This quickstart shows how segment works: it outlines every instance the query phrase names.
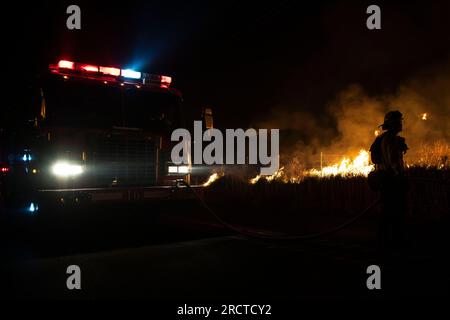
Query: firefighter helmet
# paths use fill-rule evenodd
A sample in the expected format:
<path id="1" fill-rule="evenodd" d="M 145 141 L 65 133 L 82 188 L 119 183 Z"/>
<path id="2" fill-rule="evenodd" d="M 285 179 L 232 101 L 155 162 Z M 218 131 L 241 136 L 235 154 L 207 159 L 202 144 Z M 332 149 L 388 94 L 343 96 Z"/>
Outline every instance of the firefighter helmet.
<path id="1" fill-rule="evenodd" d="M 396 110 L 397 111 L 391 111 L 387 112 L 384 119 L 384 123 L 381 126 L 383 130 L 388 130 L 397 125 L 400 124 L 403 119 L 403 116 L 401 112 Z"/>

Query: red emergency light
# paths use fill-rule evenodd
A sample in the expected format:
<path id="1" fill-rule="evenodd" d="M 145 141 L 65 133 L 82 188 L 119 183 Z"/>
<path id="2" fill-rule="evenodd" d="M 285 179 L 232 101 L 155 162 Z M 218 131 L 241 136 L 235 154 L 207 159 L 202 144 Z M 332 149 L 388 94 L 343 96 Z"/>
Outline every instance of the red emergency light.
<path id="1" fill-rule="evenodd" d="M 163 87 L 168 88 L 170 85 L 172 81 L 172 78 L 168 76 L 161 76 L 161 87 Z"/>
<path id="2" fill-rule="evenodd" d="M 9 167 L 1 167 L 0 170 L 1 173 L 8 173 L 10 171 Z"/>
<path id="3" fill-rule="evenodd" d="M 106 75 L 116 76 L 120 76 L 121 72 L 122 71 L 118 68 L 109 67 L 105 67 L 101 66 L 100 68 L 100 72 Z"/>
<path id="4" fill-rule="evenodd" d="M 89 72 L 99 72 L 99 67 L 94 65 L 84 64 L 78 64 L 77 66 L 79 70 Z"/>
<path id="5" fill-rule="evenodd" d="M 67 69 L 69 69 L 74 70 L 75 68 L 75 63 L 71 61 L 64 60 L 60 60 L 58 63 L 58 68 Z"/>

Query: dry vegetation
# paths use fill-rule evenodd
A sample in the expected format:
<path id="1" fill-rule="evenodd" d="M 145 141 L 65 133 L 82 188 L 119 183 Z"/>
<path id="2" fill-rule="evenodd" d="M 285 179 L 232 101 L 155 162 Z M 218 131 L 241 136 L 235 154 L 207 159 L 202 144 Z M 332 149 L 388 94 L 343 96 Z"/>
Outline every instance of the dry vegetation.
<path id="1" fill-rule="evenodd" d="M 275 227 L 299 230 L 300 226 L 304 231 L 314 229 L 318 224 L 331 226 L 356 214 L 368 206 L 379 196 L 369 188 L 365 177 L 352 177 L 306 178 L 298 183 L 285 183 L 278 181 L 268 182 L 262 179 L 258 183 L 251 185 L 248 181 L 235 176 L 225 176 L 214 182 L 206 191 L 205 197 L 210 205 L 229 221 L 237 221 L 254 225 Z M 408 215 L 410 220 L 431 221 L 441 221 L 449 218 L 450 210 L 449 184 L 450 170 L 446 169 L 433 169 L 421 167 L 413 167 L 408 170 L 410 189 L 408 197 L 409 211 Z"/>

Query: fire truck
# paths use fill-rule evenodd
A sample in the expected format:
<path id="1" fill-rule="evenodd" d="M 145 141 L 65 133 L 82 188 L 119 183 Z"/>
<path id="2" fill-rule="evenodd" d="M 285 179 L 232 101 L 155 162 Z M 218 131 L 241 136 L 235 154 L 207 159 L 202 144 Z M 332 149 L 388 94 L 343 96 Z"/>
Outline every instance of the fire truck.
<path id="1" fill-rule="evenodd" d="M 2 108 L 2 116 L 0 122 L 0 175 L 1 209 L 7 211 L 18 211 L 34 215 L 40 213 L 45 206 L 76 206 L 80 204 L 126 202 L 141 202 L 187 196 L 187 191 L 177 183 L 181 179 L 189 183 L 193 175 L 191 165 L 175 165 L 169 161 L 173 144 L 170 140 L 171 133 L 174 129 L 185 126 L 182 95 L 179 91 L 171 87 L 172 77 L 150 74 L 134 70 L 61 60 L 57 63 L 50 65 L 48 70 L 25 89 L 22 95 Z"/>

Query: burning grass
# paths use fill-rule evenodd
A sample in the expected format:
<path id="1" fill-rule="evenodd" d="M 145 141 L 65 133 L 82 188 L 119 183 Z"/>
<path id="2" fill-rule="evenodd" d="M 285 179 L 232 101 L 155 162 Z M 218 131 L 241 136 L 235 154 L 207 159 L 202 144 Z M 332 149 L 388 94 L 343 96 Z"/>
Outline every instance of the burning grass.
<path id="1" fill-rule="evenodd" d="M 450 145 L 442 141 L 436 141 L 430 144 L 421 144 L 419 150 L 418 154 L 418 158 L 413 164 L 424 167 L 431 168 L 435 167 L 440 169 L 444 168 L 448 168 L 450 165 Z"/>
<path id="2" fill-rule="evenodd" d="M 370 163 L 370 155 L 368 151 L 361 149 L 358 154 L 358 155 L 352 158 L 348 157 L 343 157 L 341 161 L 332 165 L 327 166 L 323 166 L 319 169 L 310 169 L 308 170 L 304 168 L 299 161 L 290 161 L 287 165 L 282 167 L 272 175 L 266 176 L 257 175 L 249 180 L 249 184 L 255 184 L 262 180 L 269 182 L 273 181 L 277 181 L 285 183 L 298 183 L 302 181 L 306 178 L 317 177 L 321 178 L 338 177 L 355 177 L 362 176 L 366 177 L 375 167 Z"/>
<path id="3" fill-rule="evenodd" d="M 210 205 L 216 210 L 228 221 L 246 224 L 253 226 L 273 229 L 288 230 L 295 232 L 307 232 L 335 225 L 342 222 L 363 210 L 379 196 L 370 190 L 365 176 L 341 176 L 337 175 L 324 177 L 314 176 L 308 176 L 297 182 L 288 181 L 284 182 L 278 179 L 260 179 L 252 184 L 245 179 L 234 176 L 224 176 L 216 180 L 205 191 L 205 197 Z M 407 171 L 410 178 L 410 190 L 408 198 L 410 218 L 417 219 L 433 220 L 448 219 L 450 208 L 449 187 L 450 169 L 433 169 L 421 167 L 412 167 Z"/>
<path id="4" fill-rule="evenodd" d="M 258 175 L 249 179 L 249 183 L 254 184 L 262 180 L 269 182 L 273 181 L 277 181 L 285 183 L 298 183 L 307 178 L 316 177 L 322 178 L 339 177 L 349 178 L 352 177 L 367 177 L 374 167 L 370 160 L 370 153 L 366 150 L 362 149 L 354 156 L 342 156 L 340 160 L 330 165 L 322 165 L 322 156 L 321 159 L 321 164 L 320 168 L 307 169 L 303 162 L 299 158 L 294 158 L 290 160 L 276 172 L 272 175 L 268 176 L 264 176 Z M 429 169 L 448 170 L 450 166 L 450 145 L 444 141 L 435 141 L 435 142 L 422 144 L 417 152 L 411 156 L 407 153 L 406 160 L 407 167 L 421 167 Z"/>

